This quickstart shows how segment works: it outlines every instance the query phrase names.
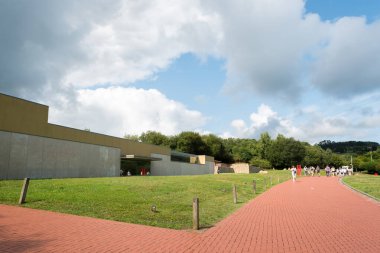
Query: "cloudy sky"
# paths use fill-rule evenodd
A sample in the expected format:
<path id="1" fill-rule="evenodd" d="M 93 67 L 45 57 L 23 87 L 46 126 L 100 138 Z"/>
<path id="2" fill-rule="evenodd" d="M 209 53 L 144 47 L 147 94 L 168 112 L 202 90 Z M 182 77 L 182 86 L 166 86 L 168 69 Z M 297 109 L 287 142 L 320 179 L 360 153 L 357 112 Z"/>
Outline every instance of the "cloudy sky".
<path id="1" fill-rule="evenodd" d="M 0 92 L 50 105 L 49 122 L 121 137 L 125 134 L 138 134 L 152 129 L 170 135 L 185 131 L 197 131 L 201 133 L 212 133 L 225 137 L 256 138 L 266 130 L 274 137 L 279 133 L 312 143 L 327 139 L 336 141 L 365 140 L 380 142 L 380 1 L 376 0 L 234 0 L 116 0 L 112 1 L 100 0 L 0 0 Z"/>

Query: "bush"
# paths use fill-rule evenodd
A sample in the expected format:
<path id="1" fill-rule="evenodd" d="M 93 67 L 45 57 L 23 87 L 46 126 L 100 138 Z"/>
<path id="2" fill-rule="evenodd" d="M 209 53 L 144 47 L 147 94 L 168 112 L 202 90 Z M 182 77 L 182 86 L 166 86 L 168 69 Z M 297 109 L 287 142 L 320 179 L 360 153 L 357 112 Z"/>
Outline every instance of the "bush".
<path id="1" fill-rule="evenodd" d="M 362 170 L 366 170 L 369 174 L 374 174 L 375 172 L 380 173 L 380 165 L 379 163 L 371 162 L 365 162 L 360 165 L 360 166 Z"/>
<path id="2" fill-rule="evenodd" d="M 263 169 L 271 169 L 272 167 L 271 163 L 268 160 L 262 159 L 255 157 L 250 160 L 250 165 L 251 165 L 262 168 Z"/>

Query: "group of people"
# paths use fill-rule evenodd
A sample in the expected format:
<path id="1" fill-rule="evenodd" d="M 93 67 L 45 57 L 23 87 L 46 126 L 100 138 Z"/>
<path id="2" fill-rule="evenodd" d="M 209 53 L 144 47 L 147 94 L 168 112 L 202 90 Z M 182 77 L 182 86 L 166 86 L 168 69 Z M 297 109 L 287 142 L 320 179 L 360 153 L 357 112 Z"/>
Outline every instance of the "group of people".
<path id="1" fill-rule="evenodd" d="M 320 172 L 321 170 L 319 166 L 313 167 L 315 166 L 311 166 L 309 167 L 305 166 L 303 169 L 304 171 L 304 175 L 307 176 L 314 176 L 314 174 L 318 174 L 316 175 L 320 176 Z M 292 166 L 290 170 L 291 170 L 293 182 L 294 180 L 295 182 L 297 174 L 297 170 L 295 166 Z"/>
<path id="2" fill-rule="evenodd" d="M 343 166 L 336 169 L 333 165 L 331 168 L 328 164 L 325 168 L 326 175 L 327 177 L 334 176 L 341 176 L 352 175 L 353 169 L 347 166 Z M 322 174 L 320 174 L 321 170 L 318 164 L 316 167 L 312 166 L 308 167 L 304 165 L 303 171 L 305 176 L 314 176 L 315 174 L 319 176 Z M 295 182 L 297 174 L 297 170 L 295 166 L 292 166 L 290 170 L 291 170 L 293 182 L 294 180 Z"/>
<path id="3" fill-rule="evenodd" d="M 314 176 L 314 174 L 318 175 L 319 177 L 320 175 L 321 170 L 319 166 L 317 165 L 316 167 L 312 166 L 308 167 L 306 165 L 303 169 L 304 171 L 304 175 L 307 176 Z"/>
<path id="4" fill-rule="evenodd" d="M 352 175 L 353 173 L 353 169 L 348 166 L 343 166 L 336 169 L 333 165 L 331 168 L 327 165 L 325 169 L 326 172 L 326 176 L 341 176 Z"/>
<path id="5" fill-rule="evenodd" d="M 120 170 L 120 176 L 132 176 L 132 174 L 129 169 L 127 172 L 126 172 L 122 170 Z M 148 176 L 150 175 L 150 171 L 147 171 L 144 175 L 144 173 L 142 170 L 140 173 L 141 176 L 147 175 Z"/>

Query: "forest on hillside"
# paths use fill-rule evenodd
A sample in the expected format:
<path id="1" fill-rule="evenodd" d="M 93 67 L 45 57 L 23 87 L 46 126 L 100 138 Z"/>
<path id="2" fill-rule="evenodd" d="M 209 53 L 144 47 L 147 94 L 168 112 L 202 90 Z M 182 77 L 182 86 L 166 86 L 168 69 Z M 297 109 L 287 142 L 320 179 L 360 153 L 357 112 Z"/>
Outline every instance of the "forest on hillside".
<path id="1" fill-rule="evenodd" d="M 161 133 L 153 131 L 149 131 L 138 135 L 126 135 L 125 138 L 136 141 L 157 145 L 166 146 L 174 150 L 187 153 L 212 156 L 217 160 L 225 163 L 244 162 L 266 169 L 283 169 L 298 164 L 305 166 L 314 166 L 318 165 L 322 167 L 329 165 L 337 167 L 345 165 L 351 165 L 351 160 L 355 170 L 365 170 L 371 173 L 376 171 L 380 173 L 380 148 L 378 143 L 374 142 L 359 142 L 355 141 L 341 142 L 323 141 L 314 145 L 281 135 L 279 135 L 274 139 L 267 133 L 262 133 L 259 139 L 222 138 L 212 134 L 202 135 L 196 132 L 183 132 L 177 135 L 171 136 L 167 136 Z"/>
<path id="2" fill-rule="evenodd" d="M 363 154 L 371 151 L 376 151 L 379 146 L 379 143 L 375 142 L 371 142 L 367 141 L 368 142 L 358 141 L 334 142 L 329 140 L 326 140 L 319 142 L 318 145 L 319 146 L 325 150 L 329 149 L 336 153 L 342 153 L 340 154 L 347 153 Z"/>

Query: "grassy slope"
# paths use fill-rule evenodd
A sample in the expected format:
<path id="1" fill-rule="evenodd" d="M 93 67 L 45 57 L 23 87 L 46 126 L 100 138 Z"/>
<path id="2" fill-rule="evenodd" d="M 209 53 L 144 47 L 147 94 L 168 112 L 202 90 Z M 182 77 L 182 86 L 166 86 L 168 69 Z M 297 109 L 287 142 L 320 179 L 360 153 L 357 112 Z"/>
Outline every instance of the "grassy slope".
<path id="1" fill-rule="evenodd" d="M 343 181 L 348 184 L 354 188 L 355 188 L 379 199 L 380 199 L 380 176 L 377 176 L 362 174 L 354 176 L 344 178 Z"/>
<path id="2" fill-rule="evenodd" d="M 289 179 L 289 172 L 283 171 L 271 171 L 268 175 L 264 176 L 257 174 L 246 175 L 242 174 L 231 174 L 188 176 L 149 177 L 96 178 L 78 179 L 59 179 L 31 180 L 27 197 L 26 207 L 56 211 L 60 212 L 114 220 L 169 228 L 182 229 L 190 228 L 192 224 L 192 200 L 194 196 L 198 196 L 200 200 L 200 222 L 203 227 L 211 226 L 228 215 L 248 201 L 253 198 L 252 187 L 252 180 L 257 179 L 257 190 L 258 194 L 264 191 L 263 182 L 265 176 L 269 187 L 269 176 L 273 177 L 273 185 L 277 183 L 279 176 L 281 181 Z M 22 184 L 22 180 L 2 180 L 0 184 L 0 203 L 5 204 L 16 205 Z M 232 184 L 237 184 L 238 198 L 238 204 L 232 204 Z M 153 213 L 150 209 L 153 204 L 157 206 L 158 213 Z"/>

